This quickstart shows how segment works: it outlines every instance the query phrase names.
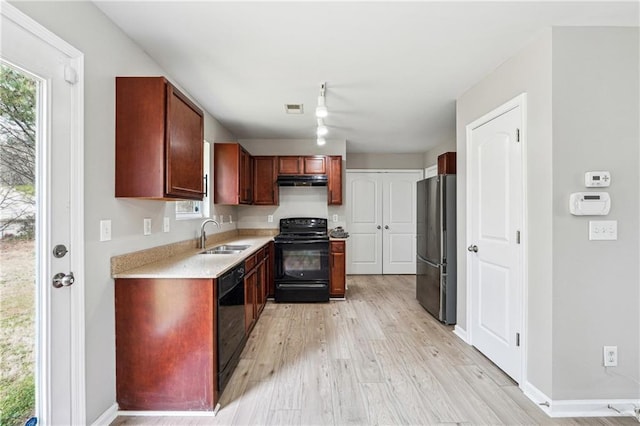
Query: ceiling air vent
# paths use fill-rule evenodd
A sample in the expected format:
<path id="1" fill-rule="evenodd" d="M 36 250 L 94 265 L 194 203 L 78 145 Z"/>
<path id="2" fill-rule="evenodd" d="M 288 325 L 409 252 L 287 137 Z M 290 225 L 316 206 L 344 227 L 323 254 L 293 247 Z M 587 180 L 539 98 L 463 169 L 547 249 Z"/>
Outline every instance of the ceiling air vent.
<path id="1" fill-rule="evenodd" d="M 285 104 L 285 110 L 287 114 L 303 114 L 303 104 Z"/>

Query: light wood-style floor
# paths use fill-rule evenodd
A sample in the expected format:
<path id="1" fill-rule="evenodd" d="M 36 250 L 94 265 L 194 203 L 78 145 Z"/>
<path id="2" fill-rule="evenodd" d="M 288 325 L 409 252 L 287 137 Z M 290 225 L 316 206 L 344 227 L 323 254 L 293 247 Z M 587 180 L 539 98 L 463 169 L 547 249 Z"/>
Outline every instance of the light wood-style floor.
<path id="1" fill-rule="evenodd" d="M 388 276 L 348 276 L 348 300 L 319 304 L 277 304 L 269 302 L 250 337 L 239 364 L 220 401 L 222 407 L 216 417 L 119 417 L 111 425 L 378 425 L 495 424 L 520 425 L 549 424 L 584 425 L 638 425 L 633 418 L 551 419 L 523 395 L 515 383 L 477 351 L 453 335 L 451 327 L 444 326 L 431 317 L 415 300 L 415 276 Z"/>

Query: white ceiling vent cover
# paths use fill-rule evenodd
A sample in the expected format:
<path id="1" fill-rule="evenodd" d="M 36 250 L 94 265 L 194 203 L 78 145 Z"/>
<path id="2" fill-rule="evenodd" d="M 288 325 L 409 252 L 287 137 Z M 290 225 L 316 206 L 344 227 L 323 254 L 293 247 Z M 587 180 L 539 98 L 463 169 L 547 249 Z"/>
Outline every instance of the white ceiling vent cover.
<path id="1" fill-rule="evenodd" d="M 285 104 L 285 110 L 287 114 L 303 114 L 304 110 L 303 109 L 303 104 Z"/>

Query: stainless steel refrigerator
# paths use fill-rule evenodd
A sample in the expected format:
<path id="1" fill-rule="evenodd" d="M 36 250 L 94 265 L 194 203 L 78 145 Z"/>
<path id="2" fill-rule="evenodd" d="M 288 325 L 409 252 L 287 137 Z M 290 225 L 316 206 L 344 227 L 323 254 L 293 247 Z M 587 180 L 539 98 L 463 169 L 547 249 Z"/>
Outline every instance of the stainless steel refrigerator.
<path id="1" fill-rule="evenodd" d="M 417 227 L 416 296 L 419 302 L 425 309 L 442 322 L 446 324 L 456 324 L 456 175 L 437 175 L 417 182 Z"/>

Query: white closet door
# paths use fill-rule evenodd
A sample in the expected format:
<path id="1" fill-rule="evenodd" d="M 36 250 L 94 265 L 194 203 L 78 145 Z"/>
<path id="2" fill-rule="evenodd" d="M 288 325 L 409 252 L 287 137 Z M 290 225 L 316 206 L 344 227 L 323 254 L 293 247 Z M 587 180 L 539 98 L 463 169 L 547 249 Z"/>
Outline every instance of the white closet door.
<path id="1" fill-rule="evenodd" d="M 347 251 L 348 255 L 347 274 L 382 274 L 382 183 L 379 175 L 375 173 L 353 173 L 347 172 L 348 221 L 348 230 L 350 237 L 347 241 Z"/>
<path id="2" fill-rule="evenodd" d="M 382 269 L 384 274 L 416 274 L 416 268 L 416 182 L 422 178 L 422 172 L 397 172 L 381 174 L 383 183 L 383 251 L 382 255 L 383 263 Z"/>

